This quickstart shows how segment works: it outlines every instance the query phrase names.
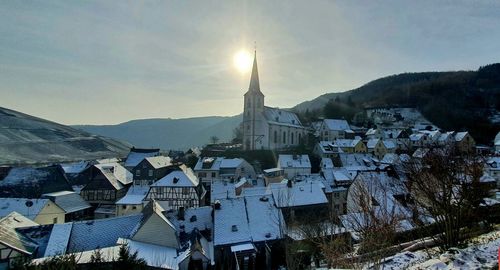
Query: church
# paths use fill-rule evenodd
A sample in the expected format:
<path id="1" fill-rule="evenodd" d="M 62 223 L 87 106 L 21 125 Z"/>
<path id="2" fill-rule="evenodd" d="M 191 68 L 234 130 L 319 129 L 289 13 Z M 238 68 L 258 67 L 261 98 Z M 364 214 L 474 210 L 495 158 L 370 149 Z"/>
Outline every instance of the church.
<path id="1" fill-rule="evenodd" d="M 250 150 L 273 149 L 283 149 L 298 146 L 302 141 L 306 139 L 307 129 L 302 124 L 296 114 L 282 109 L 267 107 L 264 102 L 265 98 L 264 94 L 261 92 L 257 64 L 256 51 L 255 53 L 249 87 L 248 91 L 244 95 L 243 127 L 243 150 Z"/>

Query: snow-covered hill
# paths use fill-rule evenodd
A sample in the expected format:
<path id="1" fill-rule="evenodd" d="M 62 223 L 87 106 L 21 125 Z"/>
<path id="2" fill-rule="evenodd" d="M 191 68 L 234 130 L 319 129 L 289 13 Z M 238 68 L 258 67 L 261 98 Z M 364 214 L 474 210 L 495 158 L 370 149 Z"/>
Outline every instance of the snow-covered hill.
<path id="1" fill-rule="evenodd" d="M 95 135 L 66 126 L 8 109 L 0 107 L 0 165 L 42 164 L 103 158 L 126 156 L 131 146 L 128 144 L 112 139 Z"/>

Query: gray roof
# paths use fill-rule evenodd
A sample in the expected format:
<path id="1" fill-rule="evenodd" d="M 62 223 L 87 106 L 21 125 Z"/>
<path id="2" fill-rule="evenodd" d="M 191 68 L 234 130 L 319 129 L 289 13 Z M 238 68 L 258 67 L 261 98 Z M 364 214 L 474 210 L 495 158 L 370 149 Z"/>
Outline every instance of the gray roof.
<path id="1" fill-rule="evenodd" d="M 50 200 L 46 199 L 37 199 L 15 198 L 0 198 L 0 217 L 4 217 L 8 216 L 12 212 L 16 212 L 32 220 L 36 218 L 42 209 L 48 204 Z M 26 204 L 29 200 L 34 204 L 30 207 L 27 207 Z"/>
<path id="2" fill-rule="evenodd" d="M 351 129 L 347 121 L 342 119 L 324 119 L 323 122 L 325 125 L 327 129 L 335 131 L 342 131 L 351 130 Z"/>
<path id="3" fill-rule="evenodd" d="M 295 113 L 280 109 L 276 108 L 266 107 L 264 107 L 264 115 L 267 121 L 272 124 L 291 126 L 298 127 L 302 128 L 303 127 L 298 117 Z"/>
<path id="4" fill-rule="evenodd" d="M 90 204 L 89 204 L 78 194 L 74 192 L 70 191 L 61 191 L 57 192 L 49 193 L 42 195 L 42 198 L 46 198 L 50 199 L 61 208 L 65 211 L 66 214 L 75 212 L 90 208 L 91 208 Z"/>
<path id="5" fill-rule="evenodd" d="M 78 252 L 96 249 L 106 247 L 115 246 L 119 238 L 127 238 L 135 232 L 143 216 L 142 214 L 123 216 L 111 218 L 77 222 L 73 223 L 71 234 L 68 245 L 68 252 Z"/>
<path id="6" fill-rule="evenodd" d="M 274 205 L 271 195 L 260 195 L 258 196 L 251 196 L 220 200 L 221 208 L 214 211 L 214 245 L 229 245 L 247 242 L 256 242 L 272 240 L 281 238 L 281 232 L 280 227 L 285 225 L 281 211 Z"/>

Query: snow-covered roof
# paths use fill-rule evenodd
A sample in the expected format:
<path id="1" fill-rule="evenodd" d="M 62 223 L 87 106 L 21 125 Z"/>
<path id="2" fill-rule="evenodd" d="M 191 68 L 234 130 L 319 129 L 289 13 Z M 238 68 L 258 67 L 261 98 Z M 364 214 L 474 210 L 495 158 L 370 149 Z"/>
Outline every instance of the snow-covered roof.
<path id="1" fill-rule="evenodd" d="M 375 170 L 377 167 L 377 163 L 379 160 L 375 158 L 372 154 L 362 153 L 340 153 L 339 156 L 341 163 L 342 167 L 343 167 L 349 171 L 356 171 Z"/>
<path id="2" fill-rule="evenodd" d="M 169 211 L 165 212 L 165 215 L 168 219 L 173 224 L 177 231 L 183 231 L 187 233 L 192 233 L 196 228 L 198 231 L 202 231 L 208 229 L 210 230 L 213 229 L 212 213 L 213 209 L 211 206 L 203 206 L 205 207 L 192 208 L 188 208 L 184 210 L 184 216 L 183 220 L 178 218 L 179 211 Z"/>
<path id="3" fill-rule="evenodd" d="M 414 133 L 410 135 L 409 138 L 412 141 L 418 141 L 422 140 L 425 136 L 425 134 L 421 133 Z"/>
<path id="4" fill-rule="evenodd" d="M 226 181 L 213 181 L 211 185 L 211 200 L 212 204 L 216 200 L 231 198 L 235 198 L 236 196 L 235 185 Z"/>
<path id="5" fill-rule="evenodd" d="M 44 257 L 61 255 L 66 253 L 71 234 L 73 223 L 65 223 L 61 224 L 54 224 L 48 241 L 46 251 L 45 249 Z"/>
<path id="6" fill-rule="evenodd" d="M 374 139 L 369 139 L 366 144 L 366 145 L 368 149 L 372 149 L 376 147 L 377 143 L 381 140 L 376 138 Z"/>
<path id="7" fill-rule="evenodd" d="M 347 147 L 353 148 L 362 140 L 358 138 L 355 139 L 336 139 L 334 143 L 338 146 L 344 148 L 349 148 Z"/>
<path id="8" fill-rule="evenodd" d="M 94 167 L 100 170 L 103 174 L 117 189 L 121 189 L 120 185 L 117 185 L 116 182 L 118 182 L 122 185 L 127 185 L 132 183 L 133 181 L 133 176 L 131 172 L 130 172 L 121 165 L 118 163 L 104 163 L 100 164 L 95 164 Z"/>
<path id="9" fill-rule="evenodd" d="M 151 185 L 151 187 L 197 187 L 199 183 L 199 180 L 191 169 L 185 166 L 181 166 L 182 170 L 173 171 L 156 182 Z"/>
<path id="10" fill-rule="evenodd" d="M 157 169 L 165 167 L 172 165 L 171 159 L 170 157 L 160 156 L 156 156 L 152 157 L 146 157 L 145 160 L 149 163 L 150 163 L 153 168 Z"/>
<path id="11" fill-rule="evenodd" d="M 382 143 L 384 144 L 385 148 L 390 149 L 394 149 L 396 148 L 396 144 L 392 141 L 388 140 L 383 140 Z"/>
<path id="12" fill-rule="evenodd" d="M 386 164 L 394 164 L 398 162 L 399 162 L 399 155 L 394 153 L 386 153 L 381 161 L 381 163 Z"/>
<path id="13" fill-rule="evenodd" d="M 455 141 L 459 142 L 463 140 L 468 134 L 468 132 L 457 132 L 455 135 Z"/>
<path id="14" fill-rule="evenodd" d="M 280 226 L 284 226 L 284 220 L 281 211 L 276 208 L 270 195 L 262 196 L 249 196 L 230 199 L 223 199 L 219 201 L 220 205 L 220 209 L 214 209 L 214 246 L 236 244 L 240 243 L 268 241 L 281 238 L 281 230 Z"/>
<path id="15" fill-rule="evenodd" d="M 294 207 L 312 205 L 323 204 L 328 202 L 325 194 L 322 189 L 320 183 L 316 181 L 304 181 L 300 182 L 292 183 L 292 187 L 288 187 L 287 183 L 271 183 L 270 186 L 274 201 L 279 208 Z"/>
<path id="16" fill-rule="evenodd" d="M 161 153 L 159 153 L 159 149 L 144 149 L 132 148 L 125 161 L 124 166 L 129 168 L 137 166 L 143 159 L 149 157 L 157 156 Z"/>
<path id="17" fill-rule="evenodd" d="M 296 155 L 280 154 L 278 160 L 278 162 L 280 166 L 280 168 L 311 168 L 311 164 L 308 155 Z"/>
<path id="18" fill-rule="evenodd" d="M 128 193 L 114 204 L 119 205 L 138 205 L 142 204 L 150 188 L 149 186 L 143 185 L 145 186 L 137 185 L 132 185 L 127 192 Z"/>
<path id="19" fill-rule="evenodd" d="M 49 193 L 42 195 L 42 198 L 50 199 L 61 208 L 65 211 L 66 214 L 75 212 L 90 208 L 91 208 L 90 204 L 89 204 L 78 194 L 72 191 L 61 191 L 57 192 Z"/>
<path id="20" fill-rule="evenodd" d="M 320 164 L 322 169 L 332 169 L 334 166 L 333 162 L 331 158 L 322 158 Z"/>
<path id="21" fill-rule="evenodd" d="M 224 158 L 222 157 L 202 157 L 198 159 L 197 163 L 194 168 L 195 171 L 206 170 L 214 171 L 218 171 L 220 168 L 221 163 Z"/>
<path id="22" fill-rule="evenodd" d="M 266 107 L 268 106 L 264 107 L 264 115 L 268 122 L 272 123 L 273 124 L 291 126 L 298 127 L 302 127 L 302 125 L 298 117 L 295 113 L 284 110 L 281 109 L 268 107 Z"/>
<path id="23" fill-rule="evenodd" d="M 0 243 L 4 245 L 12 248 L 22 253 L 30 255 L 35 253 L 38 244 L 26 237 L 22 234 L 17 233 L 15 229 L 18 228 L 29 227 L 39 225 L 34 222 L 20 214 L 16 212 L 13 212 L 8 215 L 0 220 Z"/>
<path id="24" fill-rule="evenodd" d="M 327 129 L 331 130 L 332 131 L 342 131 L 351 130 L 351 129 L 347 121 L 342 119 L 324 119 L 323 122 Z"/>
<path id="25" fill-rule="evenodd" d="M 104 219 L 86 221 L 74 222 L 72 228 L 71 235 L 68 246 L 68 252 L 78 252 L 113 246 L 114 246 L 119 238 L 126 238 L 135 232 L 143 216 L 142 214 L 136 214 L 134 215 L 130 215 Z"/>
<path id="26" fill-rule="evenodd" d="M 240 158 L 235 158 L 229 159 L 225 158 L 221 161 L 220 168 L 237 168 L 244 160 Z"/>
<path id="27" fill-rule="evenodd" d="M 8 216 L 12 212 L 16 212 L 32 220 L 36 218 L 43 208 L 51 201 L 47 199 L 37 199 L 15 198 L 0 198 L 0 217 L 4 217 Z M 27 207 L 27 202 L 29 201 L 33 203 L 32 207 Z"/>
<path id="28" fill-rule="evenodd" d="M 333 142 L 329 141 L 328 141 L 320 141 L 317 146 L 318 146 L 320 150 L 323 154 L 328 154 L 344 152 L 339 148 L 340 147 Z"/>

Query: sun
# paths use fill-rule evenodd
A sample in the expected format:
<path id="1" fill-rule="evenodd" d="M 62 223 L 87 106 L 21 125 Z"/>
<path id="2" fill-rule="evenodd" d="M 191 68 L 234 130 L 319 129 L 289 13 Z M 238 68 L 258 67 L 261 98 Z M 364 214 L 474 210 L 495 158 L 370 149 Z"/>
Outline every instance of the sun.
<path id="1" fill-rule="evenodd" d="M 233 58 L 234 65 L 239 72 L 243 74 L 249 72 L 252 67 L 252 54 L 246 50 L 242 49 L 235 54 Z"/>

